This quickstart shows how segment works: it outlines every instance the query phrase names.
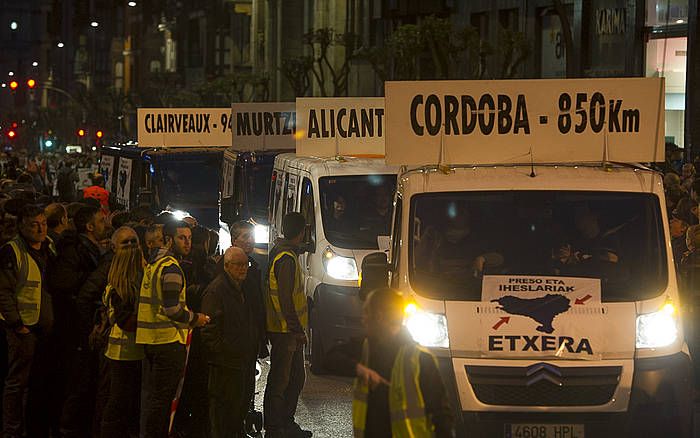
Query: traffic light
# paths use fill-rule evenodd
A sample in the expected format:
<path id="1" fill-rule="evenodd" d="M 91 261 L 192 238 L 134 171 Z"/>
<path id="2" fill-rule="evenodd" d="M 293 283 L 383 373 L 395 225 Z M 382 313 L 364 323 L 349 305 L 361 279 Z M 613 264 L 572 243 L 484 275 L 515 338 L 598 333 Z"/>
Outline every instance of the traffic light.
<path id="1" fill-rule="evenodd" d="M 16 131 L 14 129 L 10 129 L 7 133 L 7 137 L 11 140 L 13 140 L 16 136 Z"/>
<path id="2" fill-rule="evenodd" d="M 31 79 L 28 79 L 26 84 L 29 89 L 34 89 L 36 85 L 36 81 L 35 80 L 30 78 Z"/>
<path id="3" fill-rule="evenodd" d="M 80 137 L 84 137 L 86 132 L 85 131 L 84 129 L 80 128 L 79 130 L 78 128 L 77 135 Z"/>
<path id="4" fill-rule="evenodd" d="M 99 130 L 96 132 L 96 136 L 99 140 L 100 139 L 103 137 L 103 131 Z"/>
<path id="5" fill-rule="evenodd" d="M 9 85 L 11 90 L 14 91 L 18 88 L 19 84 L 17 81 L 13 80 L 14 81 L 11 81 Z"/>

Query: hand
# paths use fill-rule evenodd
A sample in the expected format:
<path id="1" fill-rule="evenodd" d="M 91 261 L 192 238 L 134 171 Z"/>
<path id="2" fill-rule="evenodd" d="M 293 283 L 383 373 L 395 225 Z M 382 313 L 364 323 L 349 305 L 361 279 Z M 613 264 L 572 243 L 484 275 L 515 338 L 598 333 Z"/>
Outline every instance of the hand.
<path id="1" fill-rule="evenodd" d="M 21 335 L 29 334 L 30 332 L 30 331 L 27 327 L 23 325 L 23 326 L 16 328 L 15 331 L 16 334 L 23 334 Z"/>
<path id="2" fill-rule="evenodd" d="M 372 389 L 376 388 L 378 385 L 383 384 L 389 387 L 390 383 L 374 370 L 363 365 L 359 363 L 356 366 L 356 372 L 357 376 L 363 383 L 368 385 Z"/>
<path id="3" fill-rule="evenodd" d="M 193 327 L 198 328 L 198 327 L 202 327 L 208 324 L 211 320 L 209 316 L 205 314 L 201 313 L 197 313 L 195 318 L 193 322 Z"/>

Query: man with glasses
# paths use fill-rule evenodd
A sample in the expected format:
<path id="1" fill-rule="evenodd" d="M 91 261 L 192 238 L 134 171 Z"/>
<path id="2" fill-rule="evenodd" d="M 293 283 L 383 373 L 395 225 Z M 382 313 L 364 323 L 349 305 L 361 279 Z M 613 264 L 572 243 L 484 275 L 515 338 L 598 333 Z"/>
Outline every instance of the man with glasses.
<path id="1" fill-rule="evenodd" d="M 209 372 L 209 415 L 212 438 L 237 437 L 245 437 L 244 423 L 254 392 L 256 362 L 259 346 L 260 331 L 258 325 L 254 323 L 254 309 L 251 302 L 244 293 L 243 286 L 249 267 L 248 257 L 241 248 L 231 247 L 224 254 L 224 272 L 219 274 L 205 290 L 202 306 L 203 313 L 211 315 L 213 321 L 202 330 L 202 337 L 208 352 Z"/>
<path id="2" fill-rule="evenodd" d="M 47 267 L 53 262 L 55 251 L 47 238 L 47 220 L 42 208 L 32 205 L 26 205 L 20 210 L 18 216 L 19 234 L 0 249 L 0 318 L 6 333 L 8 348 L 8 371 L 5 381 L 3 400 L 3 436 L 9 438 L 21 437 L 24 433 L 24 422 L 27 396 L 30 379 L 30 372 L 34 360 L 46 346 L 45 340 L 53 325 L 53 309 L 45 278 Z M 28 412 L 30 418 L 48 417 L 46 412 Z"/>

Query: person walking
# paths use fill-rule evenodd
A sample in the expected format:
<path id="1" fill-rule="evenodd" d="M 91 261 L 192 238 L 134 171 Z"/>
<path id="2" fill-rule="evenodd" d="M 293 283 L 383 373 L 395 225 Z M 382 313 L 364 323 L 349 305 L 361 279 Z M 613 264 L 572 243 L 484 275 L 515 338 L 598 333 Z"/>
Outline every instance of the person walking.
<path id="1" fill-rule="evenodd" d="M 181 221 L 171 221 L 164 225 L 164 247 L 154 250 L 146 267 L 141 285 L 137 317 L 136 344 L 143 344 L 145 353 L 143 372 L 141 418 L 142 436 L 146 438 L 162 438 L 167 436 L 168 430 L 169 409 L 177 391 L 178 384 L 185 368 L 186 354 L 185 346 L 190 329 L 206 325 L 210 319 L 207 315 L 190 311 L 186 305 L 186 288 L 184 275 L 175 257 L 170 251 L 179 228 L 188 228 L 187 224 Z"/>
<path id="2" fill-rule="evenodd" d="M 389 288 L 381 288 L 370 293 L 363 307 L 363 318 L 367 332 L 367 338 L 363 346 L 361 360 L 356 366 L 357 377 L 354 384 L 354 397 L 352 411 L 354 437 L 362 438 L 405 437 L 455 437 L 454 418 L 447 399 L 445 387 L 438 370 L 436 358 L 427 350 L 417 345 L 403 326 L 404 300 L 398 292 Z"/>
<path id="3" fill-rule="evenodd" d="M 211 315 L 213 321 L 202 330 L 202 338 L 208 353 L 209 371 L 209 382 L 208 386 L 210 433 L 211 438 L 230 438 L 247 437 L 244 430 L 244 423 L 254 392 L 256 363 L 259 347 L 259 330 L 257 325 L 253 323 L 254 313 L 252 303 L 248 300 L 243 288 L 248 269 L 248 258 L 242 248 L 230 247 L 224 255 L 224 273 L 219 274 L 205 290 L 202 305 L 202 311 Z"/>
<path id="4" fill-rule="evenodd" d="M 104 354 L 107 359 L 110 380 L 109 393 L 102 417 L 101 438 L 120 438 L 124 436 L 139 436 L 139 408 L 141 381 L 141 362 L 144 357 L 143 345 L 136 344 L 135 336 L 137 316 L 136 311 L 145 262 L 136 232 L 132 228 L 124 226 L 115 231 L 111 240 L 111 246 L 114 253 L 108 276 L 108 283 L 103 296 L 103 304 L 108 310 L 110 329 Z"/>
<path id="5" fill-rule="evenodd" d="M 42 208 L 28 204 L 19 210 L 18 218 L 19 234 L 0 249 L 0 317 L 6 335 L 8 352 L 8 369 L 5 381 L 3 396 L 3 438 L 18 438 L 23 436 L 25 424 L 26 404 L 30 379 L 34 379 L 37 369 L 46 368 L 48 364 L 34 363 L 34 359 L 41 355 L 41 350 L 46 348 L 45 341 L 53 325 L 53 309 L 50 295 L 47 290 L 46 271 L 56 254 L 52 244 L 47 238 L 47 221 Z M 47 417 L 48 413 L 33 412 L 32 416 L 38 418 L 42 416 Z"/>
<path id="6" fill-rule="evenodd" d="M 96 199 L 99 203 L 104 213 L 109 213 L 110 209 L 110 193 L 105 188 L 105 180 L 103 175 L 97 173 L 91 176 L 91 180 L 93 185 L 83 189 L 83 199 Z"/>
<path id="7" fill-rule="evenodd" d="M 308 327 L 308 309 L 298 257 L 305 230 L 305 218 L 299 213 L 293 212 L 283 216 L 282 227 L 284 238 L 277 242 L 270 253 L 269 280 L 269 289 L 266 302 L 267 331 L 271 346 L 270 368 L 264 398 L 264 423 L 267 437 L 311 437 L 313 433 L 302 429 L 294 420 L 298 399 L 305 381 L 304 355 L 303 350 L 307 342 L 306 331 Z"/>

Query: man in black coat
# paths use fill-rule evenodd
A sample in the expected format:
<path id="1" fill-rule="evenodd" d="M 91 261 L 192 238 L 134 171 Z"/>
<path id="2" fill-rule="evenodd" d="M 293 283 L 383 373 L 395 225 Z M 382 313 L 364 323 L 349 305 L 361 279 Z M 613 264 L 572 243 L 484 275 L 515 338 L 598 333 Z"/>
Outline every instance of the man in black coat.
<path id="1" fill-rule="evenodd" d="M 235 437 L 244 437 L 244 420 L 254 393 L 255 377 L 255 366 L 259 348 L 261 335 L 258 328 L 254 322 L 254 310 L 242 287 L 248 270 L 248 257 L 242 249 L 231 246 L 224 255 L 224 273 L 219 274 L 205 290 L 202 303 L 202 310 L 211 316 L 211 322 L 202 331 L 202 337 L 207 350 L 207 355 L 209 366 L 209 413 L 212 438 Z"/>

